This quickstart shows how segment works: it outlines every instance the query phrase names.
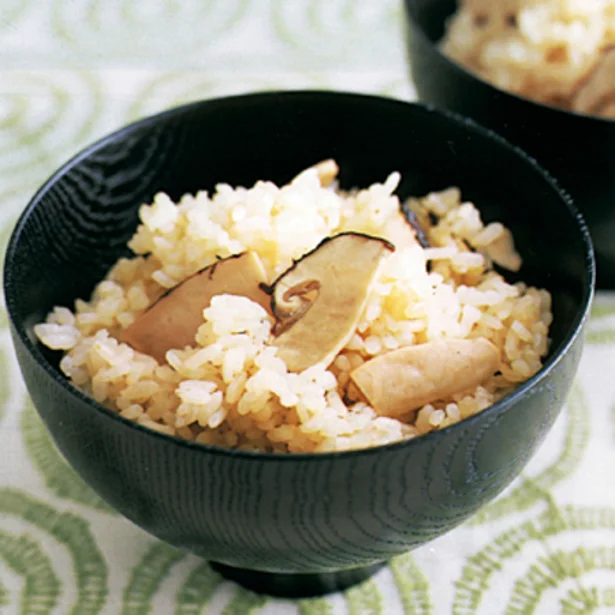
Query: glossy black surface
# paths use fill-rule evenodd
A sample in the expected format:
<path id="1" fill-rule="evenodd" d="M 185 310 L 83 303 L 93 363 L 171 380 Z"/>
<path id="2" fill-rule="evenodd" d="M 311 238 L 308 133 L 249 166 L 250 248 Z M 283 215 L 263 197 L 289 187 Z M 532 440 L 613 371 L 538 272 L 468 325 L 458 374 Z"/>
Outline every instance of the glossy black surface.
<path id="1" fill-rule="evenodd" d="M 587 221 L 596 249 L 598 286 L 615 289 L 615 121 L 574 114 L 529 101 L 498 89 L 474 76 L 444 56 L 436 46 L 445 32 L 445 22 L 456 10 L 457 0 L 405 0 L 408 28 L 408 50 L 412 76 L 421 101 L 452 110 L 471 118 L 494 130 L 535 157 L 561 184 L 571 195 Z M 520 202 L 519 207 L 527 206 L 525 202 Z"/>
<path id="2" fill-rule="evenodd" d="M 355 568 L 344 569 L 332 572 L 308 573 L 270 573 L 240 568 L 235 568 L 212 562 L 211 567 L 226 578 L 240 584 L 251 591 L 291 598 L 298 598 L 332 593 L 343 590 L 366 580 L 382 568 L 387 562 Z"/>
<path id="3" fill-rule="evenodd" d="M 356 581 L 357 574 L 346 571 L 334 578 L 325 573 L 372 565 L 426 542 L 455 527 L 501 491 L 517 475 L 540 444 L 561 409 L 576 370 L 582 348 L 582 331 L 592 294 L 593 260 L 587 231 L 569 202 L 534 164 L 498 138 L 466 121 L 418 106 L 367 96 L 309 92 L 267 94 L 198 103 L 135 124 L 101 141 L 63 167 L 34 198 L 16 227 L 7 252 L 4 281 L 13 339 L 24 378 L 35 405 L 63 454 L 82 476 L 108 503 L 155 536 L 226 566 L 287 576 L 258 576 L 258 583 L 269 591 L 295 594 L 316 593 Z M 33 342 L 31 327 L 53 306 L 87 296 L 116 259 L 127 252 L 123 246 L 136 227 L 138 206 L 162 189 L 175 198 L 188 191 L 213 188 L 216 183 L 249 184 L 262 177 L 284 183 L 302 168 L 332 155 L 340 163 L 342 186 L 366 186 L 397 169 L 404 175 L 399 192 L 402 197 L 457 185 L 480 206 L 485 221 L 501 220 L 512 228 L 525 261 L 520 276 L 553 292 L 552 352 L 543 371 L 513 394 L 477 417 L 427 437 L 376 449 L 339 454 L 275 456 L 210 448 L 154 433 L 121 418 L 74 390 L 57 370 L 58 356 Z M 245 571 L 226 571 L 246 582 Z"/>

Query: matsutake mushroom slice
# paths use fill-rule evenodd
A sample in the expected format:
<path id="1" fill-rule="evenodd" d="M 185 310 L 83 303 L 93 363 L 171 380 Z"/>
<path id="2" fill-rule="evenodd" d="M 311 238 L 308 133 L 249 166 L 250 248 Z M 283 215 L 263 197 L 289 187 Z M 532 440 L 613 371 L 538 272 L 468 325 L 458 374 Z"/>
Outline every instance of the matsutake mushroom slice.
<path id="1" fill-rule="evenodd" d="M 167 350 L 193 345 L 198 328 L 204 323 L 203 310 L 209 306 L 214 296 L 224 294 L 244 296 L 258 303 L 270 313 L 270 297 L 262 290 L 261 285 L 266 282 L 266 272 L 260 259 L 254 252 L 247 252 L 218 261 L 197 273 L 171 289 L 153 304 L 121 333 L 121 340 L 139 351 L 155 358 L 159 362 L 163 364 Z"/>
<path id="2" fill-rule="evenodd" d="M 354 333 L 367 302 L 371 286 L 378 273 L 383 257 L 394 251 L 395 247 L 383 239 L 356 233 L 344 233 L 324 240 L 312 251 L 299 260 L 271 286 L 272 298 L 271 305 L 276 321 L 273 344 L 277 348 L 277 355 L 283 359 L 289 371 L 300 372 L 316 364 L 328 366 Z"/>
<path id="3" fill-rule="evenodd" d="M 499 352 L 495 345 L 485 338 L 470 339 L 444 339 L 398 349 L 369 360 L 351 372 L 350 378 L 378 414 L 390 417 L 398 417 L 427 404 L 476 387 L 497 371 L 499 366 Z"/>
<path id="4" fill-rule="evenodd" d="M 615 104 L 615 46 L 604 52 L 599 62 L 588 78 L 584 80 L 574 96 L 572 102 L 572 110 L 589 114 L 609 116 L 613 111 Z"/>

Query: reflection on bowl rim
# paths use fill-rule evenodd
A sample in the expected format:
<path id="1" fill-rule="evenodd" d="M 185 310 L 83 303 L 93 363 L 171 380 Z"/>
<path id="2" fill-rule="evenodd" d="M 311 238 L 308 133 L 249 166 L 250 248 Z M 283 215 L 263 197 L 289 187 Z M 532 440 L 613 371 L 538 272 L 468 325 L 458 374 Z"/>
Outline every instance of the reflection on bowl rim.
<path id="1" fill-rule="evenodd" d="M 341 456 L 346 457 L 374 454 L 413 445 L 416 441 L 441 437 L 450 430 L 460 429 L 512 405 L 544 380 L 566 354 L 581 332 L 590 312 L 595 286 L 595 262 L 593 248 L 586 223 L 568 195 L 548 173 L 534 159 L 499 135 L 471 120 L 453 112 L 418 103 L 412 103 L 376 95 L 339 91 L 315 90 L 294 90 L 258 92 L 196 101 L 169 109 L 121 127 L 89 145 L 63 164 L 37 191 L 20 216 L 13 230 L 5 254 L 4 285 L 7 314 L 21 341 L 42 368 L 64 389 L 103 414 L 153 438 L 159 438 L 203 453 L 279 461 L 330 460 Z M 396 105 L 431 113 L 492 141 L 520 157 L 538 173 L 558 196 L 576 221 L 584 247 L 584 266 L 589 272 L 590 284 L 583 289 L 582 308 L 571 325 L 567 335 L 557 348 L 552 349 L 548 359 L 537 373 L 514 390 L 484 410 L 457 423 L 415 438 L 366 448 L 330 452 L 281 454 L 239 450 L 195 442 L 157 432 L 121 416 L 90 397 L 70 383 L 44 356 L 23 327 L 17 327 L 13 318 L 11 293 L 6 292 L 12 285 L 13 275 L 10 265 L 23 227 L 50 187 L 85 158 L 114 141 L 135 130 L 193 109 L 262 100 L 274 100 L 280 96 L 288 98 L 313 97 L 323 98 L 327 97 L 346 98 L 350 101 L 357 98 L 377 104 Z"/>
<path id="2" fill-rule="evenodd" d="M 580 112 L 566 109 L 531 99 L 497 86 L 488 81 L 478 74 L 472 71 L 443 52 L 440 47 L 439 42 L 434 42 L 427 34 L 417 18 L 416 14 L 417 4 L 417 0 L 404 0 L 407 19 L 412 21 L 421 37 L 432 47 L 436 54 L 458 73 L 470 77 L 485 86 L 491 91 L 510 98 L 518 102 L 530 104 L 547 111 L 551 111 L 566 117 L 578 118 L 580 120 L 585 120 L 594 121 L 615 127 L 615 119 Z"/>

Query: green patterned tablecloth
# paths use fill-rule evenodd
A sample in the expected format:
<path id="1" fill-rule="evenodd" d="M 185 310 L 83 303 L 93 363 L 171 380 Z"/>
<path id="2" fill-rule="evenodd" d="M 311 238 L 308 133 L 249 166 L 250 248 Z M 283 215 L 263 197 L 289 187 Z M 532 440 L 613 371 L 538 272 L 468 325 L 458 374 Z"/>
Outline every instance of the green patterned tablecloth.
<path id="1" fill-rule="evenodd" d="M 587 347 L 569 403 L 546 443 L 518 481 L 471 522 L 415 552 L 396 558 L 372 580 L 341 595 L 295 602 L 262 598 L 221 579 L 205 562 L 161 544 L 107 508 L 74 474 L 57 452 L 27 398 L 10 343 L 4 312 L 0 324 L 0 615 L 235 615 L 251 613 L 320 615 L 339 614 L 574 615 L 615 613 L 615 376 L 615 297 L 601 294 L 594 308 Z M 415 95 L 408 81 L 403 48 L 401 1 L 395 0 L 85 0 L 0 0 L 0 241 L 4 247 L 13 222 L 35 189 L 59 164 L 93 139 L 142 115 L 197 98 L 262 89 L 321 87 L 380 93 L 410 100 Z"/>

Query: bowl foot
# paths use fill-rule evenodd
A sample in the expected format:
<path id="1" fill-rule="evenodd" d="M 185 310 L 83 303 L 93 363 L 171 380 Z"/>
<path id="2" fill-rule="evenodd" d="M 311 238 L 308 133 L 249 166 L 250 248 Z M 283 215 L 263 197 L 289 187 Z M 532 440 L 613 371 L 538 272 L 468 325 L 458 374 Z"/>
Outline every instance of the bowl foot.
<path id="1" fill-rule="evenodd" d="M 321 573 L 300 573 L 294 574 L 270 573 L 232 567 L 211 561 L 212 568 L 226 578 L 233 581 L 254 592 L 289 598 L 298 598 L 316 596 L 344 590 L 367 579 L 375 573 L 387 563 L 385 562 L 363 567 L 348 569 L 335 572 Z"/>

